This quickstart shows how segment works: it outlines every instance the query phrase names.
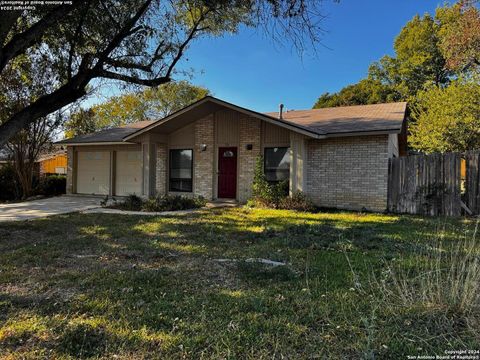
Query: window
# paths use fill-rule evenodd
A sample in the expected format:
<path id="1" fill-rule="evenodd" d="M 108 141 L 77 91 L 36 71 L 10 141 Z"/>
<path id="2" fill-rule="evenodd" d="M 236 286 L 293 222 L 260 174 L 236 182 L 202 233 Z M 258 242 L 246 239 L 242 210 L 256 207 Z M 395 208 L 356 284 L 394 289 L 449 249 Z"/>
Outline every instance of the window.
<path id="1" fill-rule="evenodd" d="M 288 147 L 276 147 L 274 148 L 265 148 L 264 153 L 264 170 L 266 178 L 269 182 L 278 182 L 289 179 L 290 165 L 290 155 Z"/>
<path id="2" fill-rule="evenodd" d="M 182 149 L 180 150 L 170 150 L 169 178 L 169 191 L 188 192 L 192 192 L 192 176 L 193 154 L 193 149 Z"/>

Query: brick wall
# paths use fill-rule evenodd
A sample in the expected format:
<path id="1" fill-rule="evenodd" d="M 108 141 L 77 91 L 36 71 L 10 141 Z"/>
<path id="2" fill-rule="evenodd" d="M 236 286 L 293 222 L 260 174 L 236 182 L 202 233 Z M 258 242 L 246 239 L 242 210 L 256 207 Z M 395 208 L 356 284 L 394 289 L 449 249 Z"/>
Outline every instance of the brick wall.
<path id="1" fill-rule="evenodd" d="M 213 190 L 214 162 L 214 119 L 213 114 L 195 121 L 195 131 L 194 162 L 194 194 L 198 196 L 202 196 L 208 200 L 212 200 Z M 208 148 L 204 151 L 201 151 L 200 146 L 202 144 L 206 144 Z"/>
<path id="2" fill-rule="evenodd" d="M 239 202 L 245 202 L 250 198 L 251 194 L 256 159 L 259 154 L 260 156 L 261 140 L 261 120 L 256 119 L 243 116 L 240 118 L 239 131 L 239 140 L 238 159 L 239 163 L 238 170 L 238 198 Z M 253 146 L 252 150 L 246 150 L 246 144 L 252 144 Z"/>
<path id="3" fill-rule="evenodd" d="M 66 187 L 66 193 L 68 194 L 72 194 L 74 190 L 73 191 L 74 175 L 74 147 L 68 145 L 67 150 L 67 166 Z"/>
<path id="4" fill-rule="evenodd" d="M 156 193 L 160 195 L 164 195 L 167 190 L 167 158 L 168 154 L 167 149 L 167 144 L 157 144 L 156 161 L 156 183 L 155 185 Z"/>
<path id="5" fill-rule="evenodd" d="M 308 165 L 307 174 L 307 193 L 318 206 L 333 207 L 357 210 L 364 208 L 375 211 L 385 211 L 387 204 L 388 156 L 388 135 L 380 135 L 376 136 L 348 137 L 324 140 L 309 140 L 307 148 Z"/>

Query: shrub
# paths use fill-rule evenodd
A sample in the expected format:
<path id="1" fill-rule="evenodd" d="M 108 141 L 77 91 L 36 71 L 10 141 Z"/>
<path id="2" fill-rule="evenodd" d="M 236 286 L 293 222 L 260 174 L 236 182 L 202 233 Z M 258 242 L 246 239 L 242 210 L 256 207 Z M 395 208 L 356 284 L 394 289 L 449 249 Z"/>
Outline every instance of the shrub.
<path id="1" fill-rule="evenodd" d="M 163 195 L 153 198 L 145 200 L 133 194 L 128 196 L 122 201 L 116 201 L 111 205 L 106 207 L 117 209 L 131 211 L 143 211 L 147 212 L 170 211 L 184 210 L 204 207 L 206 204 L 206 200 L 202 197 L 190 197 L 175 195 Z"/>
<path id="2" fill-rule="evenodd" d="M 204 207 L 206 204 L 206 200 L 202 197 L 189 197 L 177 195 L 162 195 L 149 200 L 145 201 L 142 208 L 143 211 L 151 212 L 160 211 L 172 211 L 192 209 Z"/>
<path id="3" fill-rule="evenodd" d="M 259 156 L 256 160 L 252 190 L 252 202 L 250 202 L 253 206 L 278 208 L 280 202 L 284 197 L 288 196 L 288 188 L 289 184 L 287 180 L 275 184 L 268 182 L 264 174 L 263 167 L 263 157 Z"/>
<path id="4" fill-rule="evenodd" d="M 262 207 L 303 211 L 314 211 L 315 207 L 311 201 L 301 192 L 297 192 L 290 196 L 289 195 L 289 181 L 287 180 L 274 184 L 268 182 L 264 174 L 263 167 L 263 157 L 259 156 L 256 161 L 253 184 L 252 187 L 252 198 L 248 201 L 247 205 L 253 207 Z"/>
<path id="5" fill-rule="evenodd" d="M 54 174 L 52 175 L 46 175 L 41 178 L 40 179 L 36 189 L 34 193 L 47 196 L 55 196 L 67 193 L 66 192 L 66 175 L 58 175 Z"/>
<path id="6" fill-rule="evenodd" d="M 141 211 L 143 206 L 144 202 L 140 197 L 134 194 L 129 194 L 124 200 L 119 202 L 115 202 L 115 204 L 110 206 L 112 208 L 129 211 Z"/>
<path id="7" fill-rule="evenodd" d="M 20 190 L 18 185 L 18 181 L 13 164 L 8 163 L 0 167 L 0 201 L 7 201 L 14 200 L 20 198 Z"/>
<path id="8" fill-rule="evenodd" d="M 291 196 L 287 196 L 282 198 L 279 203 L 278 208 L 292 210 L 308 212 L 312 212 L 316 210 L 316 208 L 312 202 L 304 193 L 300 192 L 296 192 Z"/>

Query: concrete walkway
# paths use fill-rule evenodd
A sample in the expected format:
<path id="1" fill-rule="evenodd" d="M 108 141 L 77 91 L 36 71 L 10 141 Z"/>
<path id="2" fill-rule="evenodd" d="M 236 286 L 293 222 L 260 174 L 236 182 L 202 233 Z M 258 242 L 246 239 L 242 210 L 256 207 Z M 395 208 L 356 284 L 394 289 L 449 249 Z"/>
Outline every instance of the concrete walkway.
<path id="1" fill-rule="evenodd" d="M 0 204 L 0 222 L 11 221 L 17 221 L 33 219 L 45 217 L 53 215 L 63 214 L 82 211 L 94 208 L 100 207 L 101 198 L 97 197 L 73 196 L 60 196 L 50 198 L 7 204 Z"/>

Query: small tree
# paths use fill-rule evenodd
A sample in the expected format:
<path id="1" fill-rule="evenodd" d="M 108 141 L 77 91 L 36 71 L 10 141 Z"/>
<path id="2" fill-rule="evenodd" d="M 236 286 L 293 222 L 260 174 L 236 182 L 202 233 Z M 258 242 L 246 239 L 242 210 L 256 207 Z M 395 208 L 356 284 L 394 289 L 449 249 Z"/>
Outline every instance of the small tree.
<path id="1" fill-rule="evenodd" d="M 34 182 L 35 166 L 37 160 L 42 153 L 50 150 L 52 139 L 60 122 L 60 116 L 55 117 L 51 116 L 46 120 L 42 119 L 30 125 L 25 129 L 16 134 L 7 144 L 7 148 L 11 154 L 13 165 L 21 187 L 22 194 L 22 198 L 26 198 L 32 195 Z"/>

